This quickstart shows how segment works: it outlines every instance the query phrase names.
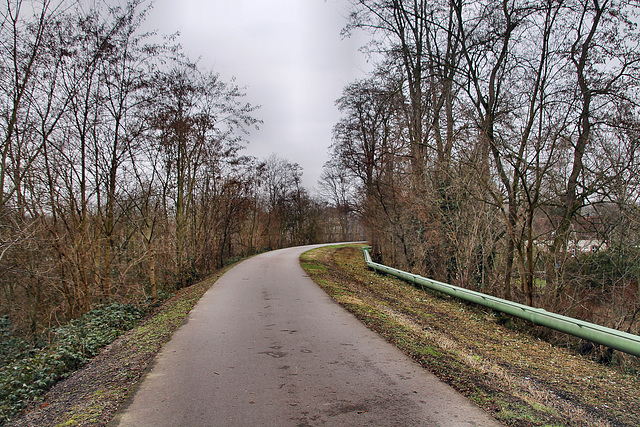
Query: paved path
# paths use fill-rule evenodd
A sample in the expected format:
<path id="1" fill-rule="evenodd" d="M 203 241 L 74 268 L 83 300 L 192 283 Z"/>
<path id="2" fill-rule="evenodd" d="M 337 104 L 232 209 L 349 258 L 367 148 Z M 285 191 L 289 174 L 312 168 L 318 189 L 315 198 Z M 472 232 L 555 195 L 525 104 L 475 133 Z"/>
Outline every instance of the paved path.
<path id="1" fill-rule="evenodd" d="M 499 424 L 449 387 L 422 369 L 394 347 L 369 330 L 333 301 L 305 275 L 298 262 L 298 257 L 307 247 L 274 251 L 246 260 L 225 274 L 205 295 L 159 354 L 154 365 L 124 409 L 117 415 L 112 424 L 123 426 L 347 426 L 495 426 Z"/>

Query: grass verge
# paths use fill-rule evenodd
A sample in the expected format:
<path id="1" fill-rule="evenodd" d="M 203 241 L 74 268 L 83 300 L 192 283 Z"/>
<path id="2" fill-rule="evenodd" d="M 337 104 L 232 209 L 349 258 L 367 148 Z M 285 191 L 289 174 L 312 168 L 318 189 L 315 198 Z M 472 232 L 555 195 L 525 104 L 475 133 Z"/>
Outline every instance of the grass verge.
<path id="1" fill-rule="evenodd" d="M 333 298 L 362 321 L 438 377 L 466 396 L 505 425 L 517 426 L 640 426 L 640 380 L 638 376 L 599 364 L 498 324 L 493 313 L 440 294 L 415 288 L 397 279 L 368 270 L 364 262 L 360 244 L 319 248 L 301 255 L 301 264 L 310 276 Z"/>
<path id="2" fill-rule="evenodd" d="M 64 381 L 57 384 L 45 395 L 42 401 L 32 402 L 31 411 L 9 425 L 16 426 L 100 426 L 108 423 L 119 407 L 126 399 L 160 349 L 170 338 L 205 292 L 216 282 L 219 277 L 232 267 L 232 265 L 217 272 L 206 279 L 180 291 L 161 306 L 136 327 L 103 349 L 101 353 L 83 368 L 77 371 Z"/>

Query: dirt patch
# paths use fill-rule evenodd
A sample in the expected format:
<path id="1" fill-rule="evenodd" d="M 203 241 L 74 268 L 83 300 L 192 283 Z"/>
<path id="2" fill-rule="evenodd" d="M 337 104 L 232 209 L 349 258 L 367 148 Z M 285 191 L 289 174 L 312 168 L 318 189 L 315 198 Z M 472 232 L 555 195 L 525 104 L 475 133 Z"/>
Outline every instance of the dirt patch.
<path id="1" fill-rule="evenodd" d="M 367 270 L 359 245 L 322 248 L 303 255 L 302 264 L 310 276 L 330 295 L 372 329 L 379 333 L 429 370 L 459 391 L 504 424 L 516 426 L 640 426 L 640 377 L 600 364 L 499 324 L 493 313 L 446 296 L 415 288 L 399 280 Z"/>

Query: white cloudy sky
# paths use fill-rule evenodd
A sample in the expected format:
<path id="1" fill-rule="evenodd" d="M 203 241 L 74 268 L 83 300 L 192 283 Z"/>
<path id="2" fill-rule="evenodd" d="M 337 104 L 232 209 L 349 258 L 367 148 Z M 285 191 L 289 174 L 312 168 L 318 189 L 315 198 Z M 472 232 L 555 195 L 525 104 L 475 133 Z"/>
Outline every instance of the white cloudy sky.
<path id="1" fill-rule="evenodd" d="M 259 131 L 252 132 L 247 153 L 263 159 L 274 153 L 299 164 L 304 168 L 303 183 L 308 188 L 315 187 L 331 142 L 332 128 L 340 116 L 334 104 L 345 85 L 363 76 L 369 67 L 363 54 L 357 50 L 367 41 L 364 35 L 343 39 L 339 33 L 346 23 L 348 0 L 157 0 L 146 23 L 165 34 L 179 31 L 181 44 L 192 59 L 199 58 L 201 67 L 215 70 L 226 80 L 236 77 L 238 85 L 246 87 L 249 102 L 262 106 L 255 115 L 264 121 Z"/>

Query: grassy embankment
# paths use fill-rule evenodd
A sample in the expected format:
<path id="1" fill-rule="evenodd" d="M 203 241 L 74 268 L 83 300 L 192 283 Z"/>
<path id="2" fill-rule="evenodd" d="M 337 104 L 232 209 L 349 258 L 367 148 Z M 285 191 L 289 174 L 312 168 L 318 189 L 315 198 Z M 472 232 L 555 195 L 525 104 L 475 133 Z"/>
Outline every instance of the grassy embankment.
<path id="1" fill-rule="evenodd" d="M 326 247 L 309 252 L 300 257 L 304 269 L 332 297 L 369 327 L 379 333 L 427 369 L 459 391 L 504 424 L 516 426 L 640 426 L 640 379 L 637 375 L 599 364 L 561 348 L 498 324 L 493 313 L 443 295 L 417 289 L 399 280 L 370 271 L 365 265 L 360 245 Z"/>
<path id="2" fill-rule="evenodd" d="M 105 348 L 100 354 L 84 367 L 53 387 L 41 401 L 31 403 L 37 407 L 25 416 L 14 421 L 14 425 L 21 426 L 47 425 L 52 426 L 89 426 L 106 425 L 132 391 L 163 344 L 167 342 L 205 292 L 232 266 L 230 266 L 217 272 L 206 279 L 179 291 L 137 326 Z"/>

